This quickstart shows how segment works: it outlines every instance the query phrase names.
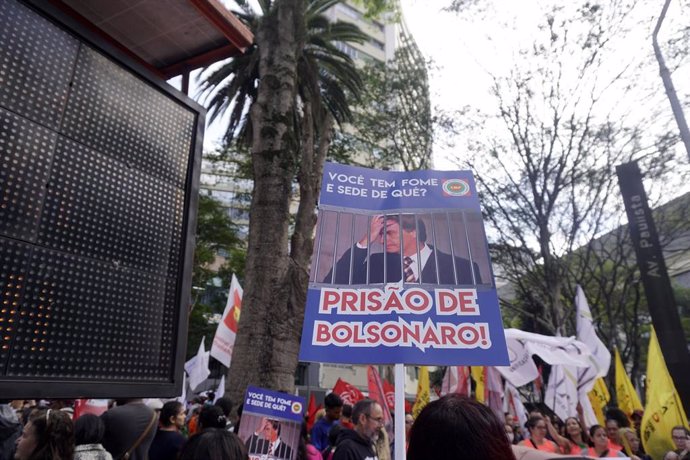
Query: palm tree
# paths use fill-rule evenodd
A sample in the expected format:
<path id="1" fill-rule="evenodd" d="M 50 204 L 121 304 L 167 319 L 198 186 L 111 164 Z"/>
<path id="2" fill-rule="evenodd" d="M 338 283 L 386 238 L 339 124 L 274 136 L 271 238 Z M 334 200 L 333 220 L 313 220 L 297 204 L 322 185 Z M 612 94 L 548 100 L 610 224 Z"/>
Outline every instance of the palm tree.
<path id="1" fill-rule="evenodd" d="M 290 390 L 294 385 L 294 373 L 298 363 L 299 340 L 304 314 L 315 223 L 315 212 L 324 161 L 331 142 L 334 124 L 348 121 L 351 116 L 347 98 L 358 96 L 363 82 L 351 58 L 338 48 L 339 43 L 362 42 L 366 37 L 355 25 L 340 22 L 330 23 L 323 13 L 340 0 L 260 0 L 263 15 L 256 15 L 244 0 L 239 0 L 242 11 L 237 15 L 255 32 L 255 43 L 244 55 L 231 59 L 215 70 L 207 73 L 201 86 L 201 94 L 206 96 L 211 120 L 229 111 L 229 122 L 225 135 L 226 145 L 233 141 L 246 152 L 249 147 L 253 184 L 242 314 L 227 382 L 227 395 L 234 400 L 241 400 L 248 384 Z M 299 191 L 299 205 L 293 221 L 290 211 L 291 198 L 296 183 Z"/>
<path id="2" fill-rule="evenodd" d="M 299 100 L 298 106 L 302 108 L 309 101 L 317 128 L 321 126 L 329 114 L 339 125 L 352 119 L 347 97 L 359 98 L 363 83 L 358 70 L 350 57 L 338 48 L 338 44 L 363 43 L 367 37 L 356 25 L 340 21 L 332 23 L 323 13 L 343 0 L 308 0 L 305 15 L 306 32 L 305 45 L 298 59 L 297 87 Z M 205 99 L 211 121 L 231 110 L 224 138 L 226 143 L 236 139 L 241 146 L 250 146 L 252 137 L 252 126 L 248 111 L 257 97 L 258 83 L 260 79 L 258 46 L 255 42 L 245 53 L 229 60 L 219 68 L 210 72 L 202 73 L 199 94 Z M 255 33 L 275 0 L 260 1 L 261 15 L 257 14 L 246 0 L 238 0 L 237 3 L 243 11 L 234 13 Z M 299 126 L 303 114 L 303 109 L 295 114 L 294 126 Z"/>

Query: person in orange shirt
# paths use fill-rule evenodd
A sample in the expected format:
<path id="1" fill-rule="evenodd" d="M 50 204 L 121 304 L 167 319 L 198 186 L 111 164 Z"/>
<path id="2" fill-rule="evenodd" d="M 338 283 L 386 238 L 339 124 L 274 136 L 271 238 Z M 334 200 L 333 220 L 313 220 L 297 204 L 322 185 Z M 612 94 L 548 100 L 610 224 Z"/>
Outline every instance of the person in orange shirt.
<path id="1" fill-rule="evenodd" d="M 623 451 L 623 445 L 622 441 L 620 437 L 619 429 L 620 427 L 618 421 L 609 417 L 606 421 L 606 431 L 609 443 L 608 444 L 609 449 L 614 449 L 619 451 Z"/>
<path id="2" fill-rule="evenodd" d="M 546 440 L 547 428 L 547 422 L 543 417 L 537 416 L 531 416 L 527 422 L 527 428 L 530 434 L 530 438 L 520 442 L 519 445 L 529 447 L 538 450 L 551 453 L 559 453 L 560 451 L 556 443 L 547 439 Z"/>
<path id="3" fill-rule="evenodd" d="M 609 447 L 609 440 L 607 436 L 607 430 L 600 425 L 593 425 L 590 429 L 590 435 L 592 447 L 582 450 L 582 456 L 595 457 L 603 458 L 604 457 L 610 458 L 611 457 L 627 457 L 620 450 L 614 449 Z"/>

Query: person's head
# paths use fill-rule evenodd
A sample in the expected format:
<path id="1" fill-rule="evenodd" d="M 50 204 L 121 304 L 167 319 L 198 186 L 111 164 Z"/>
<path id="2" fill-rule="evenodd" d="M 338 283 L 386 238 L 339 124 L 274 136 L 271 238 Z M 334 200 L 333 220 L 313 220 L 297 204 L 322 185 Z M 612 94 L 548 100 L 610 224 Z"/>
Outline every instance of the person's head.
<path id="1" fill-rule="evenodd" d="M 233 408 L 233 404 L 230 398 L 226 397 L 220 397 L 214 404 L 214 405 L 219 407 L 222 411 L 226 418 L 229 418 L 231 414 Z"/>
<path id="2" fill-rule="evenodd" d="M 662 458 L 664 460 L 680 460 L 680 459 L 679 455 L 676 452 L 671 450 L 671 451 L 666 452 Z"/>
<path id="3" fill-rule="evenodd" d="M 411 413 L 406 413 L 405 416 L 405 429 L 406 435 L 409 440 L 409 433 L 412 426 L 414 422 L 414 418 Z"/>
<path id="4" fill-rule="evenodd" d="M 163 428 L 169 428 L 181 429 L 184 427 L 186 411 L 183 404 L 178 401 L 168 401 L 163 406 L 160 412 L 159 421 Z"/>
<path id="5" fill-rule="evenodd" d="M 596 449 L 603 450 L 607 448 L 609 440 L 608 438 L 606 429 L 600 425 L 594 425 L 590 427 L 589 433 L 590 437 L 590 445 Z"/>
<path id="6" fill-rule="evenodd" d="M 333 393 L 329 393 L 324 400 L 325 411 L 325 415 L 329 421 L 334 421 L 339 420 L 343 406 L 343 402 L 339 395 Z"/>
<path id="7" fill-rule="evenodd" d="M 546 437 L 547 431 L 547 424 L 545 419 L 541 416 L 534 415 L 529 417 L 526 423 L 526 426 L 530 434 L 530 438 L 540 442 Z"/>
<path id="8" fill-rule="evenodd" d="M 204 406 L 199 414 L 198 423 L 201 430 L 209 428 L 226 428 L 227 420 L 222 411 L 219 407 L 215 406 Z"/>
<path id="9" fill-rule="evenodd" d="M 105 433 L 105 426 L 101 418 L 93 414 L 83 414 L 74 423 L 75 445 L 94 444 L 100 443 Z"/>
<path id="10" fill-rule="evenodd" d="M 418 460 L 435 459 L 439 460 L 464 458 L 476 460 L 507 460 L 515 458 L 502 423 L 488 407 L 467 397 L 452 393 L 426 405 L 415 420 L 411 430 L 407 456 L 407 460 Z"/>
<path id="11" fill-rule="evenodd" d="M 634 410 L 631 416 L 632 424 L 633 422 L 633 427 L 637 430 L 639 430 L 644 412 L 639 409 L 635 409 L 637 410 Z"/>
<path id="12" fill-rule="evenodd" d="M 620 445 L 620 437 L 619 430 L 620 426 L 617 420 L 612 418 L 606 419 L 606 430 L 608 438 L 613 442 Z"/>
<path id="13" fill-rule="evenodd" d="M 384 423 L 383 411 L 381 406 L 375 401 L 369 399 L 365 399 L 356 403 L 354 407 L 352 416 L 356 431 L 364 438 L 373 442 L 377 441 L 378 430 Z"/>
<path id="14" fill-rule="evenodd" d="M 343 404 L 343 405 L 340 417 L 340 423 L 344 424 L 349 427 L 351 428 L 352 426 L 352 406 L 349 404 Z"/>
<path id="15" fill-rule="evenodd" d="M 274 442 L 280 435 L 281 429 L 281 425 L 279 421 L 271 419 L 266 419 L 266 420 L 262 427 L 262 433 L 264 438 L 272 442 Z"/>
<path id="16" fill-rule="evenodd" d="M 617 407 L 611 407 L 606 410 L 605 417 L 606 421 L 613 419 L 617 422 L 618 428 L 629 427 L 631 426 L 630 420 L 627 415 L 624 411 Z"/>
<path id="17" fill-rule="evenodd" d="M 576 417 L 568 417 L 565 421 L 565 437 L 572 441 L 576 438 L 579 437 L 585 438 L 585 431 L 578 418 Z"/>
<path id="18" fill-rule="evenodd" d="M 533 409 L 533 410 L 529 412 L 528 417 L 530 418 L 534 417 L 539 418 L 544 418 L 544 417 L 543 413 L 539 410 L 537 409 Z"/>
<path id="19" fill-rule="evenodd" d="M 179 456 L 179 460 L 247 460 L 248 456 L 246 448 L 244 444 L 237 435 L 224 429 L 214 428 L 210 428 L 191 437 L 184 446 Z"/>
<path id="20" fill-rule="evenodd" d="M 671 433 L 672 439 L 675 445 L 677 450 L 683 450 L 690 447 L 688 440 L 690 434 L 686 428 L 682 426 L 676 426 L 672 428 Z"/>
<path id="21" fill-rule="evenodd" d="M 514 430 L 512 424 L 508 423 L 504 423 L 504 429 L 506 434 L 507 440 L 508 438 L 509 443 L 513 444 L 514 438 L 515 440 L 515 435 Z"/>
<path id="22" fill-rule="evenodd" d="M 640 440 L 635 431 L 628 427 L 619 429 L 619 431 L 627 454 L 637 454 L 639 450 L 640 444 Z"/>
<path id="23" fill-rule="evenodd" d="M 402 244 L 403 255 L 408 256 L 412 255 L 416 253 L 418 243 L 425 242 L 427 237 L 425 225 L 423 219 L 416 219 L 414 215 L 387 215 L 385 218 L 385 238 L 386 252 L 395 253 L 400 253 Z"/>
<path id="24" fill-rule="evenodd" d="M 15 460 L 51 460 L 56 458 L 65 459 L 71 459 L 74 451 L 74 427 L 72 421 L 66 412 L 50 410 L 40 410 L 32 414 L 29 419 L 16 443 Z"/>

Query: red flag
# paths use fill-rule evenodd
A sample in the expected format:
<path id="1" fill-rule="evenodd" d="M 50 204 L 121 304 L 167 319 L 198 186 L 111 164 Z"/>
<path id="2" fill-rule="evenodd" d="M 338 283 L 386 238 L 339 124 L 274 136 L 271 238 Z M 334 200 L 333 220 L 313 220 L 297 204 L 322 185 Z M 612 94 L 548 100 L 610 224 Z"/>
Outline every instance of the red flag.
<path id="1" fill-rule="evenodd" d="M 91 414 L 99 416 L 103 413 L 108 410 L 108 399 L 76 399 L 74 405 L 73 420 L 75 420 L 82 415 L 87 414 Z"/>
<path id="2" fill-rule="evenodd" d="M 386 427 L 390 426 L 392 421 L 392 417 L 386 401 L 385 393 L 382 381 L 378 372 L 373 366 L 369 365 L 367 370 L 368 378 L 369 398 L 379 403 L 383 409 L 384 423 Z"/>
<path id="3" fill-rule="evenodd" d="M 316 413 L 322 408 L 322 405 L 317 406 L 316 404 L 315 397 L 313 393 L 311 393 L 307 410 L 307 429 L 309 433 L 315 422 Z"/>
<path id="4" fill-rule="evenodd" d="M 395 390 L 393 385 L 384 379 L 383 382 L 383 388 L 386 402 L 388 406 L 389 410 L 394 411 L 395 409 Z"/>
<path id="5" fill-rule="evenodd" d="M 332 391 L 339 396 L 340 396 L 344 403 L 354 406 L 360 400 L 364 399 L 364 395 L 359 389 L 347 382 L 339 378 L 336 383 Z"/>
<path id="6" fill-rule="evenodd" d="M 413 405 L 411 401 L 405 400 L 405 413 L 412 413 L 412 409 Z"/>

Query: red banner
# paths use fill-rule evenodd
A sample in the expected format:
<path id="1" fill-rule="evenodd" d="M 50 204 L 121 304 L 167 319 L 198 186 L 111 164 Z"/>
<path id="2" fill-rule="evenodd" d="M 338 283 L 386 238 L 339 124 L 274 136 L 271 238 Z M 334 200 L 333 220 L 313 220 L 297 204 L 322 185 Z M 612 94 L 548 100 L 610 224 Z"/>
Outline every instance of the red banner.
<path id="1" fill-rule="evenodd" d="M 390 410 L 393 411 L 395 410 L 395 389 L 393 385 L 384 379 L 383 382 L 383 388 L 386 402 Z"/>
<path id="2" fill-rule="evenodd" d="M 334 387 L 332 391 L 339 396 L 340 396 L 344 403 L 353 406 L 357 402 L 364 399 L 364 395 L 359 389 L 347 382 L 339 378 Z"/>
<path id="3" fill-rule="evenodd" d="M 369 398 L 379 403 L 383 409 L 384 421 L 385 426 L 389 427 L 392 421 L 392 416 L 388 406 L 382 380 L 378 372 L 374 366 L 369 365 L 367 370 L 368 378 Z"/>

